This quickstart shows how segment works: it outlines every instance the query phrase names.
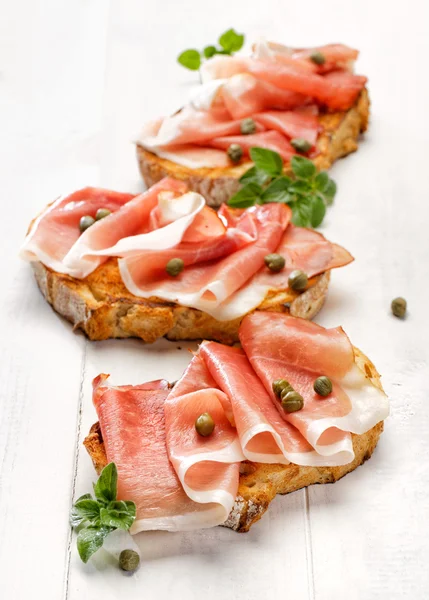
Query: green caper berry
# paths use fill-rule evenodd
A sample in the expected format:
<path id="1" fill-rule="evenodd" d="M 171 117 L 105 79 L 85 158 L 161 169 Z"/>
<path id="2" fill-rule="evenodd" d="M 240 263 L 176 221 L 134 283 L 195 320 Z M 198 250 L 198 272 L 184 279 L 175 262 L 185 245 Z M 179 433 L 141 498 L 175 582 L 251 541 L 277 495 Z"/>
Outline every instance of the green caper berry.
<path id="1" fill-rule="evenodd" d="M 323 65 L 326 61 L 324 54 L 319 51 L 314 51 L 310 56 L 310 60 L 316 64 L 319 65 Z"/>
<path id="2" fill-rule="evenodd" d="M 251 118 L 247 118 L 241 121 L 240 128 L 241 134 L 245 135 L 252 134 L 256 132 L 256 125 L 255 121 Z"/>
<path id="3" fill-rule="evenodd" d="M 175 277 L 177 276 L 183 271 L 184 267 L 184 262 L 182 259 L 178 258 L 174 258 L 170 260 L 169 260 L 166 266 L 166 271 L 170 276 Z"/>
<path id="4" fill-rule="evenodd" d="M 272 388 L 275 395 L 280 398 L 284 390 L 291 391 L 293 390 L 288 381 L 284 379 L 276 379 L 272 384 Z"/>
<path id="5" fill-rule="evenodd" d="M 407 307 L 407 303 L 405 299 L 401 297 L 400 297 L 393 299 L 391 304 L 391 308 L 393 315 L 399 318 L 404 318 L 406 311 Z"/>
<path id="6" fill-rule="evenodd" d="M 287 394 L 295 391 L 291 385 L 287 382 L 287 386 L 285 386 L 280 395 L 280 399 L 283 401 L 284 398 L 286 398 Z"/>
<path id="7" fill-rule="evenodd" d="M 211 435 L 214 429 L 215 424 L 213 419 L 209 413 L 203 413 L 196 419 L 195 424 L 195 428 L 198 434 L 204 437 Z"/>
<path id="8" fill-rule="evenodd" d="M 306 288 L 308 283 L 308 279 L 307 274 L 300 270 L 293 270 L 289 276 L 288 280 L 288 284 L 289 288 L 295 291 L 302 291 Z"/>
<path id="9" fill-rule="evenodd" d="M 95 220 L 94 218 L 88 215 L 86 215 L 81 217 L 79 224 L 80 231 L 83 233 L 84 231 L 94 224 Z"/>
<path id="10" fill-rule="evenodd" d="M 332 391 L 332 383 L 330 379 L 326 376 L 319 376 L 314 382 L 313 387 L 315 392 L 320 396 L 325 397 L 329 395 Z"/>
<path id="11" fill-rule="evenodd" d="M 281 271 L 284 267 L 285 265 L 285 261 L 284 257 L 278 254 L 269 254 L 264 257 L 265 266 L 266 265 L 267 266 L 269 270 L 273 272 L 277 272 Z"/>
<path id="12" fill-rule="evenodd" d="M 282 397 L 282 401 L 281 403 L 282 407 L 285 412 L 291 413 L 302 409 L 304 404 L 303 398 L 300 394 L 295 391 L 290 391 Z"/>
<path id="13" fill-rule="evenodd" d="M 121 552 L 119 558 L 119 565 L 122 570 L 130 572 L 131 571 L 135 571 L 138 567 L 140 562 L 140 558 L 137 552 L 130 549 L 126 549 Z"/>
<path id="14" fill-rule="evenodd" d="M 109 209 L 105 208 L 99 208 L 96 213 L 95 220 L 97 221 L 102 219 L 110 215 L 111 213 L 111 211 Z"/>
<path id="15" fill-rule="evenodd" d="M 303 138 L 295 138 L 290 141 L 293 148 L 299 152 L 303 153 L 307 153 L 311 149 L 312 145 L 309 141 Z"/>
<path id="16" fill-rule="evenodd" d="M 238 144 L 231 144 L 227 150 L 227 154 L 229 158 L 233 163 L 237 163 L 239 162 L 243 155 L 243 151 L 242 147 Z"/>

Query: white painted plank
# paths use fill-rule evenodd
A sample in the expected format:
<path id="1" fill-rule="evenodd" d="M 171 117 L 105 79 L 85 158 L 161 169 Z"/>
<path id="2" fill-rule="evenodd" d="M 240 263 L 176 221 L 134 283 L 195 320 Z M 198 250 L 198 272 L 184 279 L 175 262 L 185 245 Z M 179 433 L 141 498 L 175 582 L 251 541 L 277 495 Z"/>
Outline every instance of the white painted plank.
<path id="1" fill-rule="evenodd" d="M 0 596 L 6 600 L 35 597 L 47 600 L 57 600 L 62 596 L 69 534 L 68 519 L 78 416 L 77 410 L 81 383 L 83 336 L 72 334 L 70 326 L 55 315 L 38 292 L 29 267 L 18 259 L 17 254 L 30 219 L 67 186 L 73 187 L 98 178 L 98 160 L 93 151 L 99 120 L 105 53 L 103 20 L 107 7 L 105 2 L 35 2 L 2 3 L 0 19 L 1 44 L 0 77 L 0 145 L 2 208 L 0 224 L 1 279 L 0 342 L 1 387 L 0 392 Z M 99 31 L 91 31 L 87 26 L 95 20 L 95 10 L 99 21 Z"/>

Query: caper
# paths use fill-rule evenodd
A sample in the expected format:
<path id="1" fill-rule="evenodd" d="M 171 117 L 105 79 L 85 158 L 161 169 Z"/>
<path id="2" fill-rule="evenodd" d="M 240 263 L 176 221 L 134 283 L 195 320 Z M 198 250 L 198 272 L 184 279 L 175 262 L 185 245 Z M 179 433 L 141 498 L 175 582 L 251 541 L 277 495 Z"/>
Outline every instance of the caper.
<path id="1" fill-rule="evenodd" d="M 174 258 L 170 260 L 169 260 L 166 266 L 166 271 L 170 276 L 175 277 L 177 276 L 183 271 L 184 267 L 184 262 L 182 259 L 178 258 Z"/>
<path id="2" fill-rule="evenodd" d="M 255 121 L 251 118 L 247 118 L 242 120 L 240 124 L 240 128 L 241 134 L 245 135 L 252 134 L 256 132 L 256 125 Z"/>
<path id="3" fill-rule="evenodd" d="M 315 64 L 319 65 L 323 65 L 326 61 L 324 54 L 319 51 L 314 51 L 310 56 L 310 60 L 312 60 Z"/>
<path id="4" fill-rule="evenodd" d="M 272 253 L 274 254 L 269 254 L 264 257 L 264 261 L 269 270 L 273 272 L 278 272 L 283 269 L 285 265 L 285 261 L 284 257 L 278 254 Z"/>
<path id="5" fill-rule="evenodd" d="M 306 274 L 301 270 L 295 270 L 290 273 L 288 280 L 288 285 L 292 290 L 299 291 L 303 291 L 307 286 L 308 282 L 308 278 Z"/>
<path id="6" fill-rule="evenodd" d="M 319 376 L 314 382 L 313 387 L 315 392 L 320 396 L 325 397 L 329 395 L 332 391 L 332 383 L 330 379 L 326 376 Z"/>
<path id="7" fill-rule="evenodd" d="M 232 144 L 228 147 L 227 154 L 230 160 L 234 163 L 238 163 L 242 157 L 243 155 L 243 151 L 242 147 L 238 144 Z"/>
<path id="8" fill-rule="evenodd" d="M 391 308 L 393 315 L 399 318 L 404 318 L 406 311 L 407 307 L 407 303 L 405 299 L 401 297 L 400 297 L 393 299 L 391 303 Z"/>
<path id="9" fill-rule="evenodd" d="M 130 572 L 131 571 L 135 571 L 138 567 L 140 562 L 140 558 L 137 552 L 130 549 L 126 549 L 121 552 L 119 558 L 119 565 L 122 570 Z"/>
<path id="10" fill-rule="evenodd" d="M 276 379 L 272 384 L 272 388 L 275 395 L 280 398 L 284 390 L 290 391 L 294 390 L 287 380 L 283 379 Z"/>
<path id="11" fill-rule="evenodd" d="M 96 213 L 95 220 L 97 221 L 102 219 L 110 215 L 111 213 L 111 211 L 109 209 L 105 208 L 99 208 Z"/>
<path id="12" fill-rule="evenodd" d="M 295 391 L 291 391 L 284 395 L 284 398 L 282 394 L 282 400 L 281 404 L 284 411 L 289 413 L 297 411 L 302 409 L 304 404 L 303 398 L 300 394 Z"/>
<path id="13" fill-rule="evenodd" d="M 84 231 L 94 224 L 95 220 L 92 216 L 88 215 L 86 215 L 81 217 L 79 224 L 80 231 L 83 233 Z"/>
<path id="14" fill-rule="evenodd" d="M 214 421 L 211 415 L 207 412 L 202 414 L 196 419 L 195 424 L 195 428 L 198 434 L 204 437 L 211 435 L 214 429 L 215 425 Z"/>
<path id="15" fill-rule="evenodd" d="M 290 141 L 293 148 L 299 152 L 304 153 L 306 153 L 311 149 L 312 145 L 309 141 L 303 138 L 295 138 Z"/>

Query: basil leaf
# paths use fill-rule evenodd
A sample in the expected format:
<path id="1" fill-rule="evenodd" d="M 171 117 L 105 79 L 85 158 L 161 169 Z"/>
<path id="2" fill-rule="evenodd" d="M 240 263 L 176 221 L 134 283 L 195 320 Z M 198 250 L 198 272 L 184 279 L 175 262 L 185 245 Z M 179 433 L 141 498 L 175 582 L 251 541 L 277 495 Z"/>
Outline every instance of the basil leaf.
<path id="1" fill-rule="evenodd" d="M 208 46 L 207 46 L 203 49 L 203 53 L 205 58 L 208 59 L 217 54 L 217 50 L 215 46 L 211 45 Z"/>
<path id="2" fill-rule="evenodd" d="M 264 203 L 275 202 L 287 203 L 291 201 L 292 197 L 289 191 L 289 188 L 292 182 L 290 178 L 286 176 L 280 177 L 271 182 L 269 186 L 265 190 L 262 195 L 262 199 Z"/>
<path id="3" fill-rule="evenodd" d="M 317 171 L 316 167 L 312 161 L 304 157 L 294 155 L 291 159 L 291 167 L 293 172 L 297 178 L 304 179 L 311 179 L 315 175 Z"/>
<path id="4" fill-rule="evenodd" d="M 101 508 L 100 513 L 100 520 L 102 525 L 115 528 L 119 528 L 127 531 L 131 526 L 135 519 L 135 514 L 131 514 L 127 512 L 117 510 L 113 510 L 106 508 Z"/>
<path id="5" fill-rule="evenodd" d="M 311 226 L 314 228 L 318 227 L 322 222 L 324 218 L 326 211 L 326 206 L 324 200 L 319 196 L 315 196 L 312 202 L 311 213 Z"/>
<path id="6" fill-rule="evenodd" d="M 78 534 L 77 539 L 77 547 L 80 557 L 84 563 L 87 563 L 90 557 L 98 550 L 102 547 L 104 540 L 112 530 L 110 527 L 100 526 L 91 526 L 81 530 Z"/>
<path id="7" fill-rule="evenodd" d="M 198 70 L 201 65 L 201 57 L 199 52 L 195 49 L 191 49 L 183 51 L 178 57 L 177 61 L 183 66 L 191 70 Z"/>
<path id="8" fill-rule="evenodd" d="M 79 499 L 74 505 L 71 510 L 70 517 L 70 522 L 73 527 L 77 527 L 85 521 L 92 521 L 99 518 L 100 512 L 100 505 L 97 501 L 90 499 Z"/>
<path id="9" fill-rule="evenodd" d="M 244 41 L 244 34 L 239 34 L 233 29 L 229 29 L 224 33 L 220 36 L 218 41 L 221 47 L 228 53 L 235 52 L 241 49 L 243 45 Z"/>
<path id="10" fill-rule="evenodd" d="M 245 186 L 229 199 L 227 204 L 232 207 L 239 208 L 247 208 L 254 205 L 256 202 L 261 200 L 263 190 L 258 184 L 254 183 L 249 183 L 245 185 Z"/>
<path id="11" fill-rule="evenodd" d="M 116 499 L 117 491 L 117 481 L 118 477 L 117 470 L 115 463 L 110 463 L 103 469 L 97 482 L 94 486 L 94 492 L 97 499 L 107 503 Z"/>
<path id="12" fill-rule="evenodd" d="M 331 205 L 336 194 L 337 190 L 337 186 L 335 182 L 331 179 L 329 179 L 329 181 L 323 193 L 327 205 Z"/>
<path id="13" fill-rule="evenodd" d="M 283 170 L 283 160 L 278 153 L 267 149 L 256 147 L 250 148 L 250 156 L 255 165 L 256 169 L 263 171 L 271 177 L 273 177 L 281 175 Z"/>
<path id="14" fill-rule="evenodd" d="M 239 182 L 243 184 L 250 183 L 255 183 L 261 186 L 265 184 L 270 178 L 264 171 L 259 171 L 256 167 L 252 167 L 248 170 L 240 177 Z"/>
<path id="15" fill-rule="evenodd" d="M 328 175 L 326 171 L 322 171 L 317 174 L 314 180 L 314 184 L 316 189 L 321 192 L 323 193 L 328 185 L 330 180 Z"/>

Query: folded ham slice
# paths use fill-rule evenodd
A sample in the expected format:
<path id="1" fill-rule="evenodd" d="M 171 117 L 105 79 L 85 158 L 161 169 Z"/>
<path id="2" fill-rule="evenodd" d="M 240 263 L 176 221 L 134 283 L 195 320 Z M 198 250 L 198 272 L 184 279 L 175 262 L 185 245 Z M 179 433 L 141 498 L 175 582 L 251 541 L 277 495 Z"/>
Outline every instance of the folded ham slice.
<path id="1" fill-rule="evenodd" d="M 230 513 L 237 494 L 239 473 L 239 464 L 244 458 L 236 430 L 228 419 L 231 415 L 231 405 L 228 397 L 216 387 L 204 363 L 197 355 L 192 360 L 182 377 L 170 393 L 165 403 L 166 442 L 171 462 L 188 497 L 199 503 L 219 506 L 219 510 L 214 525 L 224 522 Z M 208 437 L 201 437 L 195 429 L 195 420 L 206 411 L 211 415 L 215 423 L 214 432 Z"/>
<path id="2" fill-rule="evenodd" d="M 169 531 L 186 530 L 208 527 L 221 523 L 226 519 L 224 507 L 217 501 L 201 503 L 194 502 L 185 492 L 168 457 L 166 444 L 164 404 L 169 392 L 167 383 L 162 381 L 148 383 L 141 386 L 127 386 L 113 387 L 106 383 L 107 375 L 100 375 L 93 382 L 94 391 L 93 400 L 98 415 L 108 462 L 115 462 L 118 470 L 118 499 L 131 500 L 136 503 L 137 511 L 136 519 L 130 531 L 132 535 L 145 530 L 165 530 Z M 230 494 L 235 496 L 238 483 L 238 469 L 232 464 L 231 468 Z"/>
<path id="3" fill-rule="evenodd" d="M 384 393 L 373 385 L 355 364 L 353 347 L 342 329 L 325 329 L 311 322 L 275 313 L 256 312 L 244 318 L 239 331 L 240 341 L 252 366 L 274 401 L 272 382 L 279 378 L 285 378 L 304 399 L 304 409 L 291 413 L 283 413 L 283 418 L 296 427 L 318 453 L 335 465 L 335 456 L 349 456 L 344 463 L 339 460 L 336 464 L 345 464 L 353 459 L 353 452 L 349 432 L 362 434 L 388 415 L 388 402 Z M 321 399 L 312 389 L 316 378 L 323 375 L 328 376 L 333 383 L 333 392 L 326 398 Z"/>
<path id="4" fill-rule="evenodd" d="M 164 273 L 151 282 L 145 279 L 142 286 L 142 272 L 148 272 L 144 262 L 136 255 L 119 260 L 119 265 L 121 276 L 126 286 L 134 295 L 146 298 L 156 296 L 204 311 L 218 319 L 224 308 L 224 303 L 229 306 L 229 299 L 257 273 L 264 264 L 264 256 L 275 251 L 288 224 L 291 214 L 290 208 L 282 204 L 268 204 L 252 208 L 240 216 L 253 219 L 258 233 L 254 242 L 219 260 L 195 264 L 185 269 L 178 277 L 172 278 Z"/>

